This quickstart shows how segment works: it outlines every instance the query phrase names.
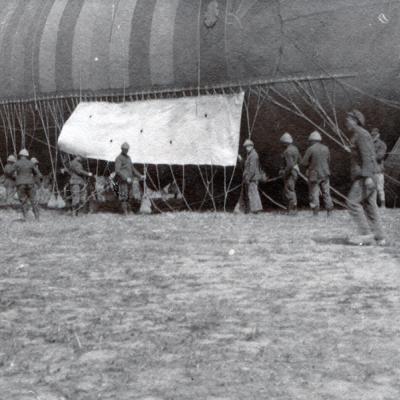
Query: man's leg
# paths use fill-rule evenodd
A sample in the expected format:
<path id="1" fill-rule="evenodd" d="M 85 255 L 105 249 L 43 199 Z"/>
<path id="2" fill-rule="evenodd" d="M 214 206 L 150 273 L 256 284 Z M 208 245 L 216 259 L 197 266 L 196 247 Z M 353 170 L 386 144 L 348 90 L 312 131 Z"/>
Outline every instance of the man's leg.
<path id="1" fill-rule="evenodd" d="M 72 207 L 72 216 L 77 216 L 78 208 L 79 210 L 80 196 L 80 188 L 79 184 L 72 184 L 71 187 Z"/>
<path id="2" fill-rule="evenodd" d="M 376 175 L 377 185 L 377 193 L 379 200 L 380 207 L 385 208 L 385 200 L 384 181 L 384 174 L 382 173 L 380 173 Z"/>
<path id="3" fill-rule="evenodd" d="M 122 210 L 124 215 L 128 215 L 128 207 L 129 189 L 128 184 L 125 182 L 121 182 L 119 185 L 119 198 L 121 205 Z"/>
<path id="4" fill-rule="evenodd" d="M 319 184 L 316 182 L 309 182 L 309 203 L 310 207 L 312 210 L 314 215 L 317 215 L 320 207 L 320 201 Z"/>
<path id="5" fill-rule="evenodd" d="M 285 179 L 284 187 L 285 195 L 286 198 L 288 203 L 288 209 L 290 214 L 294 214 L 296 213 L 297 205 L 297 198 L 296 194 L 295 189 L 296 180 L 297 178 L 291 175 Z"/>
<path id="6" fill-rule="evenodd" d="M 24 220 L 26 219 L 27 211 L 27 205 L 28 197 L 26 191 L 26 185 L 18 185 L 17 188 L 18 197 L 21 205 L 21 208 Z"/>
<path id="7" fill-rule="evenodd" d="M 358 180 L 354 181 L 347 197 L 346 204 L 348 208 L 349 213 L 356 224 L 360 235 L 367 235 L 371 233 L 371 231 L 363 208 L 362 203 L 365 199 L 365 190 L 362 178 Z"/>
<path id="8" fill-rule="evenodd" d="M 39 209 L 37 201 L 36 190 L 36 188 L 34 184 L 32 185 L 30 185 L 28 189 L 29 196 L 32 207 L 33 212 L 36 220 L 39 220 Z"/>
<path id="9" fill-rule="evenodd" d="M 79 210 L 85 211 L 86 213 L 87 207 L 86 209 L 87 203 L 87 186 L 85 185 L 80 185 L 79 188 Z"/>
<path id="10" fill-rule="evenodd" d="M 329 213 L 334 207 L 332 199 L 330 192 L 330 182 L 329 178 L 327 178 L 322 181 L 320 185 L 323 199 L 324 203 L 324 205 L 329 215 Z"/>
<path id="11" fill-rule="evenodd" d="M 372 230 L 374 234 L 377 241 L 381 241 L 385 239 L 382 224 L 377 205 L 377 190 L 371 190 L 365 202 L 365 211 Z"/>
<path id="12" fill-rule="evenodd" d="M 262 211 L 263 208 L 260 196 L 258 189 L 258 184 L 255 182 L 250 182 L 248 186 L 248 194 L 249 202 L 250 212 L 255 213 Z"/>

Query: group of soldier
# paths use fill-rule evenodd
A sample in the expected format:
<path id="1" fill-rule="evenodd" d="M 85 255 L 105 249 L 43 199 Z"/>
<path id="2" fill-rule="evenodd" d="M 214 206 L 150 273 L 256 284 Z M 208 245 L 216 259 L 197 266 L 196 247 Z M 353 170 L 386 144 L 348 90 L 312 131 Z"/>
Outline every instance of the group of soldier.
<path id="1" fill-rule="evenodd" d="M 350 133 L 351 170 L 350 172 L 351 188 L 346 198 L 346 205 L 358 228 L 359 234 L 349 238 L 350 242 L 356 244 L 376 244 L 385 245 L 386 241 L 377 204 L 378 197 L 382 208 L 385 208 L 384 175 L 384 159 L 386 152 L 386 145 L 380 138 L 379 130 L 375 128 L 369 133 L 365 127 L 365 117 L 358 109 L 347 113 L 346 126 Z M 306 171 L 305 178 L 308 182 L 309 196 L 309 204 L 315 216 L 319 213 L 321 195 L 329 217 L 334 207 L 331 195 L 330 176 L 330 152 L 328 147 L 322 143 L 322 136 L 317 130 L 308 135 L 309 145 L 303 158 L 294 143 L 292 135 L 286 132 L 281 136 L 280 141 L 284 147 L 281 157 L 282 163 L 279 176 L 283 181 L 283 191 L 287 204 L 288 213 L 294 216 L 297 212 L 297 206 L 296 183 L 301 173 L 300 167 L 304 167 Z M 245 211 L 255 213 L 263 210 L 258 187 L 259 183 L 267 181 L 266 175 L 261 168 L 258 155 L 251 140 L 247 139 L 244 143 L 247 155 L 244 165 L 243 180 L 243 200 Z"/>
<path id="2" fill-rule="evenodd" d="M 379 196 L 381 207 L 385 206 L 383 162 L 387 146 L 379 137 L 379 131 L 375 128 L 369 133 L 365 128 L 365 117 L 359 110 L 353 110 L 347 114 L 346 125 L 351 134 L 351 178 L 352 185 L 346 201 L 347 208 L 359 228 L 359 235 L 353 239 L 358 244 L 370 243 L 374 241 L 379 244 L 385 244 L 385 239 L 377 206 L 377 196 Z M 292 135 L 286 132 L 281 136 L 280 141 L 284 147 L 282 154 L 282 163 L 278 178 L 283 179 L 283 191 L 289 214 L 296 215 L 297 209 L 296 183 L 301 173 L 300 167 L 305 168 L 309 191 L 309 204 L 315 216 L 319 214 L 321 194 L 328 216 L 334 207 L 330 191 L 330 152 L 328 147 L 322 143 L 322 136 L 317 130 L 309 135 L 309 145 L 303 158 L 294 143 Z M 35 218 L 39 220 L 39 210 L 35 197 L 36 187 L 42 176 L 38 167 L 38 161 L 34 158 L 30 159 L 27 149 L 21 149 L 18 161 L 11 154 L 5 167 L 5 184 L 8 197 L 15 186 L 21 204 L 23 218 L 26 218 L 30 201 Z M 251 140 L 247 138 L 243 145 L 247 152 L 244 164 L 242 191 L 242 201 L 246 212 L 257 213 L 263 209 L 258 184 L 268 180 L 260 165 L 259 157 Z M 131 188 L 134 177 L 144 180 L 145 176 L 136 170 L 129 155 L 129 143 L 122 143 L 121 152 L 115 160 L 115 171 L 113 176 L 118 184 L 118 195 L 123 213 L 128 215 Z M 86 202 L 86 180 L 93 174 L 84 169 L 81 156 L 76 156 L 71 162 L 68 169 L 72 202 L 72 215 L 76 216 Z"/>
<path id="3" fill-rule="evenodd" d="M 14 155 L 10 155 L 4 168 L 6 195 L 7 202 L 16 192 L 21 205 L 23 220 L 26 220 L 28 210 L 30 203 L 36 220 L 39 220 L 39 210 L 36 197 L 37 189 L 40 184 L 42 176 L 38 166 L 39 162 L 36 158 L 29 159 L 29 153 L 27 149 L 22 149 L 18 155 L 18 160 Z M 129 155 L 129 144 L 124 142 L 121 146 L 121 152 L 115 160 L 115 171 L 112 175 L 118 184 L 118 194 L 122 210 L 125 215 L 130 211 L 129 204 L 132 183 L 135 176 L 142 180 L 146 179 L 135 168 Z M 87 178 L 94 176 L 91 172 L 86 170 L 83 166 L 83 158 L 77 154 L 69 164 L 67 171 L 70 177 L 69 182 L 71 197 L 71 208 L 72 216 L 77 216 L 79 211 L 84 207 L 87 202 Z M 63 172 L 67 169 L 63 167 Z"/>

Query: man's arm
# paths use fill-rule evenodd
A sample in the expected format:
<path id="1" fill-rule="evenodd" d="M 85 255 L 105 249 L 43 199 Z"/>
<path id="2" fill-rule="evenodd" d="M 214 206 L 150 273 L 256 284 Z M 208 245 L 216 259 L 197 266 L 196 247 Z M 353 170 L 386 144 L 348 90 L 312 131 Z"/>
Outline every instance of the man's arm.
<path id="1" fill-rule="evenodd" d="M 33 172 L 35 176 L 39 177 L 41 180 L 43 177 L 38 167 L 36 166 L 33 167 Z"/>
<path id="2" fill-rule="evenodd" d="M 145 178 L 144 175 L 143 175 L 135 168 L 133 164 L 132 165 L 132 170 L 135 176 L 140 179 L 144 179 Z"/>
<path id="3" fill-rule="evenodd" d="M 284 172 L 286 176 L 290 175 L 295 165 L 295 157 L 293 153 L 289 151 L 288 151 L 284 153 L 286 168 L 285 166 Z"/>
<path id="4" fill-rule="evenodd" d="M 75 173 L 81 176 L 85 176 L 89 177 L 93 175 L 89 172 L 88 172 L 85 170 L 84 169 L 80 163 L 74 163 L 73 165 L 73 169 Z"/>
<path id="5" fill-rule="evenodd" d="M 386 144 L 382 141 L 379 142 L 379 146 L 376 150 L 376 159 L 378 162 L 378 163 L 382 162 L 386 154 L 387 148 Z"/>
<path id="6" fill-rule="evenodd" d="M 300 164 L 306 168 L 308 168 L 308 167 L 310 163 L 311 153 L 310 149 L 307 149 L 305 154 L 301 162 L 302 163 Z"/>

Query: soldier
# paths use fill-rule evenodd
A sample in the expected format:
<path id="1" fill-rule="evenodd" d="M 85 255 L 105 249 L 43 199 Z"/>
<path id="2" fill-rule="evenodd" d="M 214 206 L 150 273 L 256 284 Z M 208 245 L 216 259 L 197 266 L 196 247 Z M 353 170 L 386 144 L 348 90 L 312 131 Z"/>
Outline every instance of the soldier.
<path id="1" fill-rule="evenodd" d="M 307 172 L 309 191 L 310 206 L 314 215 L 318 215 L 320 204 L 320 193 L 321 191 L 325 207 L 329 216 L 333 208 L 333 204 L 330 193 L 330 169 L 329 165 L 330 161 L 330 152 L 328 147 L 321 143 L 322 139 L 320 134 L 317 130 L 310 134 L 309 138 L 310 146 L 307 150 L 302 161 L 302 165 L 307 168 Z"/>
<path id="2" fill-rule="evenodd" d="M 387 151 L 387 147 L 384 141 L 380 139 L 380 134 L 379 129 L 375 128 L 371 130 L 371 134 L 374 144 L 376 154 L 377 168 L 376 180 L 377 184 L 377 196 L 379 200 L 381 208 L 385 208 L 385 202 L 384 179 L 384 159 Z"/>
<path id="3" fill-rule="evenodd" d="M 297 198 L 295 188 L 299 172 L 299 168 L 298 165 L 300 161 L 301 157 L 298 148 L 293 144 L 293 140 L 292 136 L 288 133 L 284 133 L 280 139 L 281 143 L 286 146 L 285 150 L 282 154 L 282 165 L 279 174 L 283 178 L 284 182 L 284 195 L 288 203 L 288 208 L 289 214 L 294 215 L 297 213 Z"/>
<path id="4" fill-rule="evenodd" d="M 134 167 L 131 159 L 128 154 L 129 150 L 129 144 L 125 142 L 121 146 L 121 154 L 116 158 L 115 163 L 115 170 L 116 178 L 118 183 L 119 191 L 119 199 L 121 203 L 121 207 L 124 215 L 128 215 L 128 207 L 129 201 L 131 197 L 133 175 L 144 181 L 145 176 L 140 174 Z"/>
<path id="5" fill-rule="evenodd" d="M 7 159 L 7 163 L 4 167 L 4 172 L 5 180 L 4 184 L 6 189 L 6 204 L 10 204 L 13 197 L 16 191 L 15 174 L 14 166 L 17 159 L 13 156 L 15 155 L 10 155 Z"/>
<path id="6" fill-rule="evenodd" d="M 74 158 L 70 164 L 69 170 L 70 176 L 70 187 L 72 199 L 72 216 L 77 216 L 79 210 L 85 205 L 87 197 L 87 192 L 86 177 L 91 177 L 94 175 L 90 172 L 85 171 L 82 165 L 82 157 L 78 155 Z"/>
<path id="7" fill-rule="evenodd" d="M 346 202 L 351 216 L 357 224 L 360 235 L 350 239 L 350 243 L 357 244 L 372 244 L 375 238 L 377 245 L 385 245 L 386 243 L 376 202 L 377 196 L 377 190 L 376 179 L 377 167 L 374 143 L 368 131 L 364 128 L 365 122 L 365 117 L 359 110 L 353 110 L 347 114 L 346 123 L 348 130 L 352 132 L 351 145 L 351 173 L 352 185 Z"/>
<path id="8" fill-rule="evenodd" d="M 247 213 L 249 212 L 256 213 L 262 210 L 262 205 L 258 189 L 258 184 L 261 177 L 261 173 L 259 161 L 259 156 L 254 148 L 254 144 L 251 140 L 247 139 L 243 145 L 246 149 L 247 155 L 244 166 L 243 179 L 243 196 L 245 211 Z"/>
<path id="9" fill-rule="evenodd" d="M 21 203 L 22 208 L 23 218 L 25 220 L 27 215 L 28 207 L 28 201 L 30 201 L 34 215 L 36 220 L 39 220 L 39 211 L 36 199 L 35 177 L 41 177 L 40 173 L 36 166 L 28 159 L 29 153 L 26 149 L 22 149 L 19 153 L 19 158 L 14 165 L 14 169 L 16 176 L 16 184 L 18 196 Z"/>

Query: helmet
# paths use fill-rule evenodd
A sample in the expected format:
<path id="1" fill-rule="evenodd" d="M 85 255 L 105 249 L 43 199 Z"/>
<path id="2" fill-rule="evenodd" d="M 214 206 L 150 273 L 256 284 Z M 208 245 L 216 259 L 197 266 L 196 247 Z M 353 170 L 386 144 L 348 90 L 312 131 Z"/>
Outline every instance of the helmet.
<path id="1" fill-rule="evenodd" d="M 293 139 L 291 135 L 290 134 L 286 132 L 287 133 L 285 133 L 281 136 L 280 141 L 281 142 L 285 144 L 291 144 L 293 143 Z"/>
<path id="2" fill-rule="evenodd" d="M 8 155 L 7 161 L 10 162 L 16 162 L 16 159 L 14 155 L 10 155 L 9 157 Z"/>
<path id="3" fill-rule="evenodd" d="M 34 157 L 32 157 L 31 160 L 31 162 L 35 164 L 39 164 L 39 161 Z"/>
<path id="4" fill-rule="evenodd" d="M 22 156 L 29 157 L 29 153 L 26 149 L 22 149 L 19 153 L 19 156 Z"/>
<path id="5" fill-rule="evenodd" d="M 319 132 L 317 131 L 313 131 L 309 136 L 308 140 L 311 141 L 322 141 L 322 138 Z"/>
<path id="6" fill-rule="evenodd" d="M 129 145 L 127 142 L 125 142 L 121 145 L 121 149 L 129 149 L 130 146 Z"/>
<path id="7" fill-rule="evenodd" d="M 365 117 L 363 114 L 363 113 L 356 109 L 355 109 L 350 112 L 347 113 L 347 117 L 348 116 L 352 118 L 357 121 L 359 125 L 364 126 L 365 126 Z"/>
<path id="8" fill-rule="evenodd" d="M 254 145 L 253 141 L 249 140 L 251 139 L 246 139 L 243 144 L 243 147 L 252 146 L 254 147 Z"/>

